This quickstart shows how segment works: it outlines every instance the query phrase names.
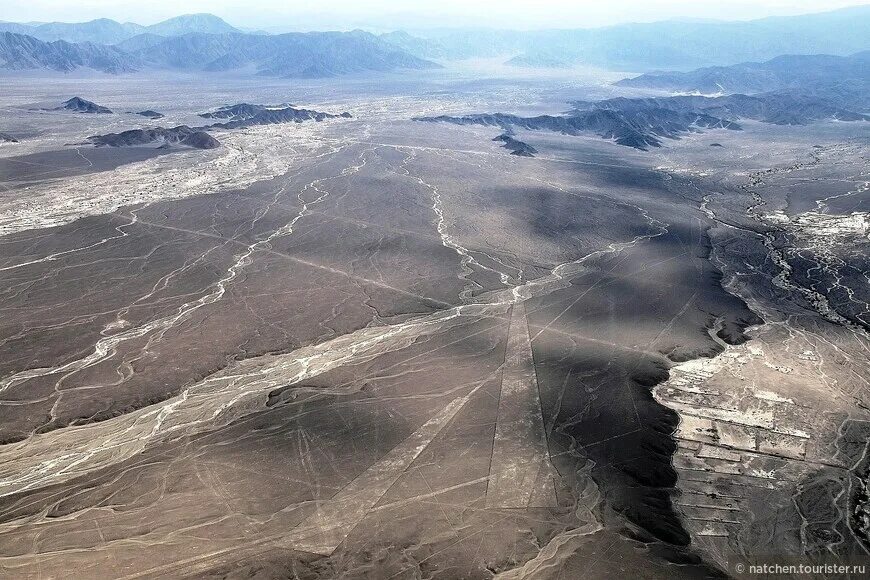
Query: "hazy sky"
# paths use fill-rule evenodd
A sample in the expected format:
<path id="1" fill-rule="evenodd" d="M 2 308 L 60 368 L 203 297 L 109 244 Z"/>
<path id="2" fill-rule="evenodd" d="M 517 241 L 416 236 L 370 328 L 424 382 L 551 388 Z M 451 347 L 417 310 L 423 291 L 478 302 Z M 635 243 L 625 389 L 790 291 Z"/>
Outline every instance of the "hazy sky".
<path id="1" fill-rule="evenodd" d="M 777 15 L 817 12 L 861 4 L 870 4 L 870 0 L 403 0 L 205 0 L 22 0 L 0 0 L 0 21 L 59 21 L 76 22 L 102 17 L 148 24 L 183 13 L 212 12 L 237 26 L 273 29 L 279 27 L 291 30 L 367 28 L 386 29 L 401 27 L 473 26 L 510 28 L 577 27 L 599 26 L 623 22 L 636 22 L 683 18 L 718 19 L 746 19 Z"/>

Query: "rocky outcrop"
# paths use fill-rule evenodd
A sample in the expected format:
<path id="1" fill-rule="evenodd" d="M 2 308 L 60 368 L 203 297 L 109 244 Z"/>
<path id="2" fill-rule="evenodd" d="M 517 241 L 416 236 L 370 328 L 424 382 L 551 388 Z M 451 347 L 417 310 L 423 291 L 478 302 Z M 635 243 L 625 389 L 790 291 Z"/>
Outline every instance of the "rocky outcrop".
<path id="1" fill-rule="evenodd" d="M 103 135 L 88 136 L 88 140 L 96 146 L 124 147 L 139 146 L 159 146 L 177 144 L 199 149 L 211 149 L 219 147 L 220 143 L 213 137 L 201 129 L 182 125 L 172 128 L 166 128 L 160 127 L 144 129 L 137 129 Z"/>
<path id="2" fill-rule="evenodd" d="M 226 122 L 212 124 L 213 128 L 233 129 L 259 125 L 278 124 L 292 122 L 301 122 L 312 120 L 319 122 L 327 119 L 342 118 L 351 118 L 350 113 L 344 112 L 340 114 L 334 114 L 305 109 L 301 109 L 286 105 L 280 105 L 276 106 L 241 103 L 236 105 L 222 107 L 214 111 L 200 114 L 200 117 L 208 119 L 226 119 Z"/>
<path id="3" fill-rule="evenodd" d="M 495 141 L 499 141 L 503 143 L 502 147 L 511 151 L 512 155 L 527 157 L 533 157 L 538 152 L 534 147 L 524 142 L 515 139 L 511 134 L 504 133 L 492 139 Z"/>
<path id="4" fill-rule="evenodd" d="M 141 111 L 135 114 L 142 116 L 149 118 L 153 120 L 159 119 L 164 117 L 164 115 L 155 111 L 151 110 Z"/>
<path id="5" fill-rule="evenodd" d="M 65 102 L 55 110 L 67 110 L 80 113 L 97 114 L 111 114 L 113 111 L 106 107 L 97 104 L 91 101 L 86 100 L 79 97 L 73 97 Z"/>
<path id="6" fill-rule="evenodd" d="M 199 114 L 205 119 L 227 119 L 223 122 L 199 127 L 191 127 L 184 125 L 171 128 L 158 127 L 128 130 L 118 133 L 90 136 L 87 140 L 97 146 L 123 147 L 138 146 L 168 146 L 176 144 L 199 149 L 212 149 L 220 146 L 220 142 L 207 132 L 214 129 L 230 130 L 261 125 L 288 123 L 299 123 L 312 120 L 317 122 L 329 119 L 352 117 L 349 113 L 333 114 L 287 106 L 277 106 L 242 104 L 222 107 L 211 112 Z M 152 114 L 163 116 L 153 111 L 142 111 L 140 115 Z"/>

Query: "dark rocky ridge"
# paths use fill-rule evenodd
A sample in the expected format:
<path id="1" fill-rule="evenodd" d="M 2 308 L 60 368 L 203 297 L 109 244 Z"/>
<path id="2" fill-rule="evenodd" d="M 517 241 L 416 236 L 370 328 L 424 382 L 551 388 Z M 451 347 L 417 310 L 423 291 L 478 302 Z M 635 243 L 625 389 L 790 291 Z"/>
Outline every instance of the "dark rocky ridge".
<path id="1" fill-rule="evenodd" d="M 81 113 L 96 114 L 110 114 L 114 112 L 106 107 L 97 104 L 91 101 L 86 100 L 79 97 L 73 97 L 54 110 L 67 110 Z"/>
<path id="2" fill-rule="evenodd" d="M 500 113 L 459 116 L 419 117 L 415 120 L 429 122 L 445 122 L 463 125 L 480 125 L 495 126 L 504 130 L 514 127 L 529 130 L 544 130 L 571 135 L 579 135 L 591 132 L 603 138 L 613 140 L 618 144 L 643 150 L 661 146 L 661 137 L 678 138 L 680 134 L 698 130 L 702 127 L 709 128 L 719 127 L 735 130 L 741 129 L 736 123 L 693 113 L 681 113 L 661 108 L 633 111 L 621 111 L 613 109 L 597 108 L 589 111 L 580 111 L 568 116 L 543 115 L 529 118 Z"/>
<path id="3" fill-rule="evenodd" d="M 97 146 L 125 147 L 150 145 L 159 143 L 163 146 L 178 144 L 200 149 L 212 149 L 220 146 L 220 142 L 207 132 L 214 129 L 225 129 L 229 130 L 269 124 L 300 123 L 311 120 L 318 122 L 328 119 L 352 117 L 349 113 L 334 114 L 305 109 L 299 109 L 288 106 L 276 108 L 265 105 L 255 105 L 243 103 L 217 109 L 216 111 L 200 114 L 200 117 L 211 119 L 229 119 L 225 122 L 192 128 L 185 125 L 169 128 L 160 127 L 130 130 L 117 133 L 90 136 L 87 140 Z"/>
<path id="4" fill-rule="evenodd" d="M 178 144 L 199 149 L 211 149 L 219 147 L 220 143 L 209 134 L 198 128 L 193 128 L 184 125 L 171 128 L 160 127 L 145 129 L 136 129 L 115 133 L 91 136 L 88 140 L 98 147 L 103 146 L 118 147 L 139 146 L 161 143 L 166 145 L 171 144 Z"/>
<path id="5" fill-rule="evenodd" d="M 868 120 L 867 116 L 848 109 L 834 101 L 797 90 L 795 91 L 779 91 L 753 95 L 736 94 L 716 97 L 694 96 L 679 96 L 655 98 L 616 98 L 594 103 L 574 102 L 575 111 L 583 111 L 591 109 L 604 109 L 636 114 L 645 111 L 665 110 L 685 114 L 698 114 L 716 118 L 726 121 L 735 121 L 741 119 L 750 119 L 778 125 L 804 125 L 823 120 L 854 121 Z"/>
<path id="6" fill-rule="evenodd" d="M 268 108 L 276 108 L 263 105 L 257 105 L 245 103 L 239 103 L 241 104 L 223 106 L 213 111 L 199 114 L 200 117 L 208 119 L 217 119 L 240 120 L 250 118 L 262 111 Z M 292 106 L 288 104 L 284 107 Z"/>
<path id="7" fill-rule="evenodd" d="M 801 125 L 823 120 L 854 121 L 867 121 L 867 116 L 841 107 L 830 101 L 796 92 L 782 91 L 752 96 L 738 94 L 720 97 L 686 96 L 655 98 L 617 98 L 596 102 L 573 102 L 573 112 L 562 116 L 545 115 L 528 117 L 499 113 L 455 116 L 420 117 L 415 120 L 430 122 L 445 122 L 463 125 L 497 126 L 506 131 L 514 127 L 530 130 L 545 130 L 571 135 L 592 133 L 614 141 L 618 144 L 644 150 L 662 145 L 662 139 L 678 139 L 682 134 L 717 128 L 740 130 L 739 119 L 749 119 L 781 125 Z"/>
<path id="8" fill-rule="evenodd" d="M 339 114 L 334 114 L 282 105 L 278 106 L 261 105 L 242 103 L 237 105 L 222 107 L 215 111 L 199 114 L 200 117 L 208 119 L 228 119 L 223 123 L 215 123 L 209 127 L 232 129 L 252 126 L 293 122 L 301 122 L 312 120 L 319 122 L 327 119 L 340 118 L 351 118 L 350 113 L 346 112 Z"/>

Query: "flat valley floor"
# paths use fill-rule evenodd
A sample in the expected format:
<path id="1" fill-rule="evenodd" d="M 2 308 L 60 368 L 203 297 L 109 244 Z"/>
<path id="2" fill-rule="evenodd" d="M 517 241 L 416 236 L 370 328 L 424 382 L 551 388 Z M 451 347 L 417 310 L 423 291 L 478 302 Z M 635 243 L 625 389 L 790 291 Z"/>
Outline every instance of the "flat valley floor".
<path id="1" fill-rule="evenodd" d="M 414 116 L 482 111 L 559 112 L 571 100 L 609 92 L 586 78 L 560 83 L 529 78 L 483 81 L 447 76 L 422 80 L 209 83 L 191 78 L 16 80 L 0 104 L 0 127 L 29 137 L 0 147 L 0 573 L 7 578 L 613 578 L 691 578 L 724 576 L 735 559 L 774 553 L 824 559 L 866 556 L 870 548 L 867 441 L 870 434 L 870 239 L 870 133 L 864 124 L 835 123 L 789 128 L 747 123 L 743 132 L 709 130 L 645 153 L 592 137 L 521 132 L 540 153 L 532 159 L 513 156 L 493 140 L 499 129 L 414 122 Z M 81 143 L 88 135 L 147 125 L 142 118 L 37 110 L 77 94 L 118 111 L 153 109 L 166 113 L 163 126 L 196 123 L 196 113 L 236 102 L 291 103 L 354 118 L 258 127 L 216 134 L 224 146 L 211 151 L 95 148 Z"/>

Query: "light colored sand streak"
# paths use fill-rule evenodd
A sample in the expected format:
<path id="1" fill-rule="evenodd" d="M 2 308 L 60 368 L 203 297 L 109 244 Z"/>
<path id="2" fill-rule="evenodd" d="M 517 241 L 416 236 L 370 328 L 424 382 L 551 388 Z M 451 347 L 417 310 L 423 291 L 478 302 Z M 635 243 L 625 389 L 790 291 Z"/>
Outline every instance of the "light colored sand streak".
<path id="1" fill-rule="evenodd" d="M 36 228 L 58 226 L 85 216 L 111 213 L 121 206 L 181 198 L 239 188 L 283 174 L 295 166 L 334 152 L 337 146 L 320 139 L 321 124 L 293 124 L 256 127 L 242 131 L 217 134 L 223 146 L 210 151 L 187 151 L 182 154 L 162 155 L 145 161 L 127 164 L 112 170 L 61 179 L 48 179 L 0 199 L 0 235 Z"/>
<path id="2" fill-rule="evenodd" d="M 475 302 L 443 310 L 393 325 L 362 329 L 320 344 L 304 347 L 282 355 L 257 357 L 240 362 L 203 380 L 160 404 L 95 424 L 72 427 L 36 436 L 0 448 L 0 497 L 62 482 L 121 462 L 166 439 L 217 429 L 239 418 L 263 409 L 265 396 L 272 390 L 301 382 L 343 365 L 362 362 L 408 346 L 418 339 L 485 316 L 495 316 L 505 312 L 509 306 L 566 287 L 570 278 L 586 270 L 588 262 L 605 255 L 618 253 L 667 231 L 659 222 L 647 216 L 648 224 L 658 232 L 640 235 L 626 242 L 612 243 L 601 249 L 557 266 L 547 275 L 520 285 L 476 297 Z"/>

